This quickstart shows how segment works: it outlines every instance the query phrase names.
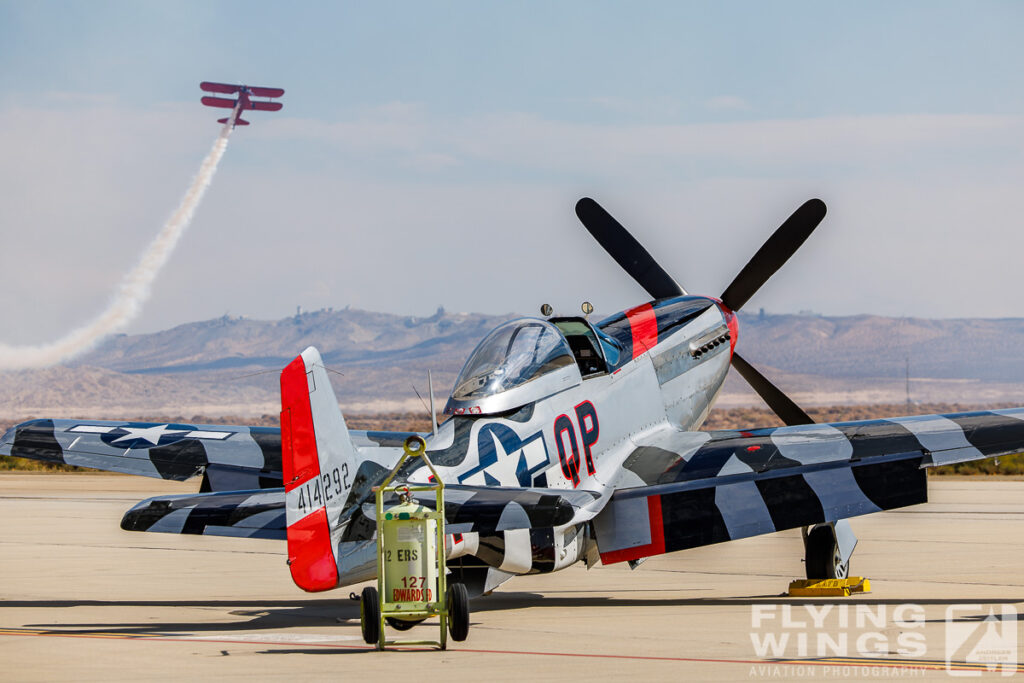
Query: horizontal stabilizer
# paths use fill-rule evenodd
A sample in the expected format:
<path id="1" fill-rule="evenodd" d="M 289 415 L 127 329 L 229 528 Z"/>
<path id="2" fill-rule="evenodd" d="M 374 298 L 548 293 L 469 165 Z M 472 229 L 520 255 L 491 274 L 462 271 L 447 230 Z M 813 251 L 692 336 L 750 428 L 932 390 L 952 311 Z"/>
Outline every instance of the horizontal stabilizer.
<path id="1" fill-rule="evenodd" d="M 201 98 L 201 103 L 207 106 L 213 107 L 233 109 L 237 105 L 237 100 L 215 97 L 205 96 Z"/>
<path id="2" fill-rule="evenodd" d="M 446 529 L 448 533 L 478 533 L 486 535 L 517 529 L 548 528 L 586 521 L 595 511 L 589 507 L 599 499 L 596 495 L 583 489 L 575 491 L 560 489 L 446 485 L 445 490 L 445 507 Z M 436 507 L 433 493 L 412 495 L 417 503 L 432 509 Z M 363 514 L 372 519 L 375 514 L 374 503 L 368 502 L 362 508 Z"/>
<path id="3" fill-rule="evenodd" d="M 138 503 L 124 515 L 121 525 L 124 530 L 185 534 L 215 535 L 283 540 L 287 538 L 285 495 L 283 488 L 274 489 L 159 496 Z M 485 536 L 523 528 L 548 528 L 587 515 L 583 508 L 597 499 L 593 494 L 584 491 L 446 486 L 446 515 L 448 533 L 479 533 Z M 373 519 L 374 509 L 371 503 L 363 506 L 363 512 L 369 519 Z M 419 503 L 434 503 L 428 495 Z"/>
<path id="4" fill-rule="evenodd" d="M 271 491 L 238 491 L 192 495 L 175 495 L 156 497 L 140 502 L 124 515 L 120 526 L 125 530 L 256 538 L 282 540 L 286 538 L 284 499 L 281 488 Z"/>
<path id="5" fill-rule="evenodd" d="M 155 497 L 139 503 L 125 515 L 122 525 L 125 530 L 220 535 L 286 539 L 285 494 L 281 488 L 251 491 L 232 491 Z M 556 489 L 533 489 L 447 486 L 445 513 L 448 533 L 478 533 L 485 536 L 518 529 L 555 527 L 590 516 L 588 505 L 598 499 L 591 492 Z M 363 515 L 372 520 L 375 514 L 372 501 L 362 507 Z M 427 494 L 416 502 L 433 506 L 433 499 Z"/>
<path id="6" fill-rule="evenodd" d="M 241 91 L 241 86 L 236 85 L 212 82 L 201 82 L 200 87 L 203 91 L 230 94 L 237 93 Z"/>
<path id="7" fill-rule="evenodd" d="M 234 125 L 239 126 L 246 126 L 251 124 L 247 121 L 239 118 L 235 120 Z M 229 122 L 229 118 L 221 118 L 223 119 L 218 119 L 218 123 L 225 124 Z"/>
<path id="8" fill-rule="evenodd" d="M 279 102 L 255 101 L 251 101 L 246 109 L 250 110 L 273 111 L 278 111 L 282 109 L 283 105 Z"/>

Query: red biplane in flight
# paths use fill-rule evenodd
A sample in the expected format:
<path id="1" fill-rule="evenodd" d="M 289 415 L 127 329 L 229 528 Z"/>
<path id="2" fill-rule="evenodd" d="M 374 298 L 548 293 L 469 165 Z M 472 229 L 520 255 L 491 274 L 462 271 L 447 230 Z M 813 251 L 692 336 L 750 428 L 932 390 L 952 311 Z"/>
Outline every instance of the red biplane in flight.
<path id="1" fill-rule="evenodd" d="M 241 119 L 242 112 L 247 110 L 278 111 L 284 106 L 279 102 L 256 100 L 250 100 L 250 96 L 272 98 L 281 97 L 285 91 L 280 88 L 256 87 L 209 82 L 201 82 L 200 88 L 207 92 L 237 95 L 237 99 L 207 96 L 202 97 L 201 102 L 207 106 L 231 109 L 235 110 L 235 116 L 234 125 L 249 125 L 248 121 Z M 230 116 L 217 121 L 223 124 L 228 123 Z"/>

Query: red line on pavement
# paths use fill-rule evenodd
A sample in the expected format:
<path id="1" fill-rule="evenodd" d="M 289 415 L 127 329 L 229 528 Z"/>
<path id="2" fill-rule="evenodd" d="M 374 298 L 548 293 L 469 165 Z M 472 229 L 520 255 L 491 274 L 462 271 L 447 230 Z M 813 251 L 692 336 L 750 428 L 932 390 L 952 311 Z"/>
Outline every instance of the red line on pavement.
<path id="1" fill-rule="evenodd" d="M 846 661 L 762 659 L 738 659 L 679 657 L 644 655 L 527 651 L 459 648 L 446 651 L 480 654 L 489 654 L 634 660 L 703 663 L 773 665 L 803 665 L 857 667 L 875 667 L 937 670 L 946 669 L 945 663 L 905 660 L 892 660 L 887 662 L 872 660 L 860 662 Z M 116 639 L 171 642 L 220 643 L 260 646 L 314 647 L 374 651 L 370 645 L 351 645 L 336 643 L 307 643 L 292 641 L 265 641 L 157 636 L 145 634 L 85 633 L 34 631 L 24 631 L 0 628 L 0 636 L 27 636 Z M 396 646 L 389 649 L 404 651 L 431 651 L 437 648 L 420 648 Z M 954 662 L 953 666 L 971 666 L 966 663 Z"/>

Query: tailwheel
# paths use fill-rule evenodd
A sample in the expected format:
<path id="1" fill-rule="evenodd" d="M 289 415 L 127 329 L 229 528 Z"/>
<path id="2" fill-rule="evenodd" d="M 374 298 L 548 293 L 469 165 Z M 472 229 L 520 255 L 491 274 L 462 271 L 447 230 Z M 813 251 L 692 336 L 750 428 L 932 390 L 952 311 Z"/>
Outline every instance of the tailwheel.
<path id="1" fill-rule="evenodd" d="M 453 640 L 459 642 L 464 641 L 467 637 L 470 624 L 469 613 L 469 602 L 468 591 L 463 583 L 454 583 L 449 585 L 447 591 L 449 631 Z"/>
<path id="2" fill-rule="evenodd" d="M 371 586 L 367 586 L 363 590 L 361 596 L 361 630 L 364 641 L 368 644 L 379 645 L 381 624 L 380 606 L 377 589 Z"/>
<path id="3" fill-rule="evenodd" d="M 385 622 L 391 627 L 399 631 L 404 631 L 408 630 L 424 621 L 424 619 L 408 620 L 391 617 L 385 617 Z"/>
<path id="4" fill-rule="evenodd" d="M 849 561 L 844 562 L 832 528 L 826 525 L 813 528 L 805 540 L 805 567 L 807 579 L 846 579 L 849 575 Z"/>

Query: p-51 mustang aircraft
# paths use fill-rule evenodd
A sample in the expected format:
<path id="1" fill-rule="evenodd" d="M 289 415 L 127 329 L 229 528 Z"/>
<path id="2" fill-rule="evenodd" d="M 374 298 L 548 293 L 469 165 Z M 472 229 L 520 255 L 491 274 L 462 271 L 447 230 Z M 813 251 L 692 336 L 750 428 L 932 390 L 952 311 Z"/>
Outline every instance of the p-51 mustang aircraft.
<path id="1" fill-rule="evenodd" d="M 735 351 L 738 332 L 736 313 L 799 247 L 825 216 L 825 204 L 815 199 L 804 204 L 770 237 L 719 298 L 689 295 L 615 219 L 590 198 L 576 205 L 577 215 L 595 238 L 648 293 L 651 300 L 597 322 L 578 316 L 515 319 L 500 326 L 479 342 L 457 379 L 444 411 L 451 417 L 426 439 L 427 451 L 446 487 L 446 551 L 453 576 L 477 596 L 489 592 L 514 575 L 556 571 L 577 563 L 638 563 L 650 556 L 793 528 L 803 528 L 808 578 L 845 578 L 856 542 L 847 518 L 927 501 L 926 468 L 1024 451 L 1024 408 L 819 425 Z M 0 441 L 2 454 L 176 480 L 202 476 L 201 493 L 151 498 L 128 510 L 120 524 L 125 530 L 287 539 L 288 562 L 295 584 L 308 591 L 323 591 L 372 579 L 376 572 L 373 488 L 399 460 L 406 433 L 348 431 L 318 351 L 310 346 L 281 372 L 281 428 L 38 419 L 15 426 Z M 734 431 L 698 432 L 732 365 L 788 426 Z M 418 460 L 404 464 L 398 481 L 426 482 L 428 469 Z"/>
<path id="2" fill-rule="evenodd" d="M 249 125 L 248 121 L 241 119 L 242 112 L 249 110 L 270 111 L 279 111 L 284 106 L 280 102 L 253 100 L 249 96 L 272 98 L 281 97 L 285 92 L 282 88 L 255 87 L 209 82 L 201 82 L 200 87 L 203 91 L 217 93 L 238 95 L 236 99 L 208 96 L 201 97 L 201 103 L 207 106 L 234 110 L 235 119 L 232 126 Z M 225 124 L 230 121 L 230 117 L 218 119 L 218 123 Z"/>

